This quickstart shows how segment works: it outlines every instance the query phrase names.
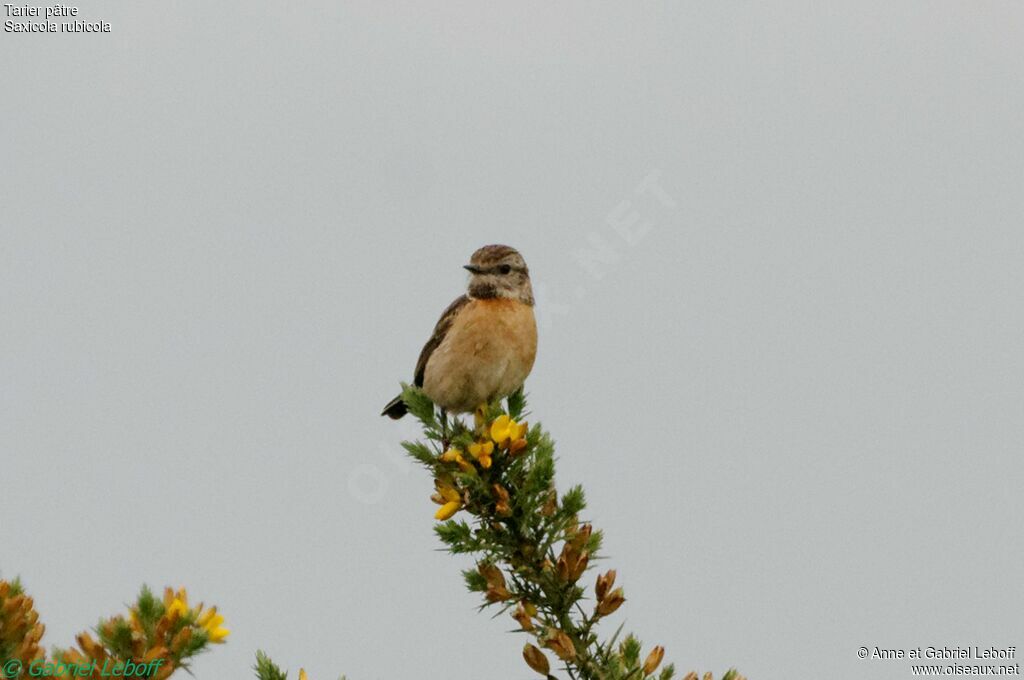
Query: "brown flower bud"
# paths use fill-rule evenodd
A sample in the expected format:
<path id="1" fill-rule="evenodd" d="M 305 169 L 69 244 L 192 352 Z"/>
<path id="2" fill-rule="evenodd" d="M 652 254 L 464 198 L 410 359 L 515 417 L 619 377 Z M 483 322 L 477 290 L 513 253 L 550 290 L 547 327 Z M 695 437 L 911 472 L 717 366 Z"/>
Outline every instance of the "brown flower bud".
<path id="1" fill-rule="evenodd" d="M 485 594 L 486 597 L 489 602 L 500 602 L 513 598 L 512 594 L 503 586 L 489 586 Z"/>
<path id="2" fill-rule="evenodd" d="M 175 636 L 170 645 L 171 651 L 176 654 L 179 654 L 192 637 L 192 628 L 187 626 L 186 626 Z"/>
<path id="3" fill-rule="evenodd" d="M 17 611 L 18 618 L 25 619 L 29 614 L 35 604 L 33 599 L 24 595 L 19 595 L 10 601 L 17 601 L 17 607 L 13 610 Z"/>
<path id="4" fill-rule="evenodd" d="M 511 616 L 520 624 L 522 630 L 526 631 L 530 631 L 534 629 L 534 625 L 532 621 L 531 616 L 528 612 L 522 601 L 517 606 Z"/>
<path id="5" fill-rule="evenodd" d="M 523 649 L 523 655 L 524 659 L 531 669 L 544 676 L 548 675 L 550 671 L 550 666 L 546 657 L 540 649 L 531 644 L 527 643 Z"/>
<path id="6" fill-rule="evenodd" d="M 541 510 L 541 515 L 548 517 L 552 516 L 557 510 L 557 491 L 553 488 L 548 491 L 547 498 Z"/>
<path id="7" fill-rule="evenodd" d="M 478 571 L 485 579 L 490 586 L 496 586 L 505 587 L 505 582 L 504 577 L 500 569 L 493 564 L 485 563 L 480 563 L 478 566 Z"/>
<path id="8" fill-rule="evenodd" d="M 616 570 L 610 570 L 604 574 L 597 577 L 595 589 L 597 599 L 602 600 L 611 588 L 615 581 L 616 575 Z"/>
<path id="9" fill-rule="evenodd" d="M 34 644 L 38 643 L 41 639 L 44 634 L 45 630 L 45 625 L 41 623 L 36 623 L 29 635 L 27 639 L 31 641 L 33 645 Z"/>
<path id="10" fill-rule="evenodd" d="M 559 557 L 556 564 L 556 568 L 559 578 L 564 581 L 568 581 L 569 579 L 570 568 L 569 561 L 570 557 L 567 553 L 567 550 L 563 549 L 562 553 Z M 565 548 L 569 548 L 568 544 Z"/>
<path id="11" fill-rule="evenodd" d="M 699 677 L 696 672 L 691 671 L 691 672 L 686 675 L 682 680 L 699 680 Z"/>
<path id="12" fill-rule="evenodd" d="M 145 635 L 139 631 L 133 630 L 131 633 L 131 648 L 133 657 L 139 657 L 144 654 L 147 647 Z"/>
<path id="13" fill-rule="evenodd" d="M 588 524 L 581 524 L 576 530 L 570 542 L 577 550 L 581 550 L 585 547 L 591 536 L 592 532 L 592 525 Z"/>
<path id="14" fill-rule="evenodd" d="M 165 638 L 171 628 L 172 622 L 168 616 L 164 615 L 157 622 L 155 629 L 155 637 L 161 640 Z"/>
<path id="15" fill-rule="evenodd" d="M 622 587 L 620 587 L 610 592 L 598 603 L 596 612 L 600 616 L 607 616 L 613 613 L 624 603 L 625 599 Z"/>
<path id="16" fill-rule="evenodd" d="M 714 678 L 713 673 L 709 671 L 709 672 L 705 673 L 703 680 L 714 680 Z"/>
<path id="17" fill-rule="evenodd" d="M 95 641 L 88 632 L 82 632 L 76 638 L 78 645 L 87 657 L 102 662 L 106 657 L 105 649 Z"/>
<path id="18" fill-rule="evenodd" d="M 574 583 L 578 581 L 585 571 L 589 562 L 589 553 L 583 552 L 577 560 L 575 567 L 570 574 L 570 580 Z"/>
<path id="19" fill-rule="evenodd" d="M 570 637 L 562 631 L 555 629 L 551 629 L 548 633 L 544 642 L 545 646 L 551 649 L 558 657 L 564 661 L 568 661 L 573 660 L 576 656 L 576 650 Z"/>
<path id="20" fill-rule="evenodd" d="M 14 650 L 13 658 L 24 660 L 32 660 L 38 658 L 42 658 L 44 654 L 43 650 L 37 645 L 27 640 L 23 640 L 21 644 Z"/>
<path id="21" fill-rule="evenodd" d="M 497 499 L 495 507 L 495 510 L 498 515 L 507 517 L 511 515 L 512 511 L 509 502 L 510 498 L 509 493 L 504 487 L 499 484 L 493 484 L 492 489 Z"/>
<path id="22" fill-rule="evenodd" d="M 478 567 L 478 571 L 485 579 L 488 584 L 488 587 L 485 595 L 489 602 L 497 602 L 506 600 L 512 598 L 511 594 L 507 589 L 504 577 L 500 569 L 496 566 L 492 564 L 481 563 Z"/>
<path id="23" fill-rule="evenodd" d="M 557 565 L 557 570 L 560 578 L 565 581 L 571 583 L 575 583 L 585 571 L 589 558 L 586 552 L 581 553 L 572 543 L 566 543 L 558 560 Z"/>
<path id="24" fill-rule="evenodd" d="M 663 660 L 665 649 L 661 646 L 655 646 L 650 652 L 643 665 L 643 674 L 644 676 L 652 674 L 656 670 Z"/>
<path id="25" fill-rule="evenodd" d="M 7 600 L 3 605 L 2 612 L 5 617 L 13 617 L 20 609 L 25 600 L 24 595 L 18 595 Z"/>

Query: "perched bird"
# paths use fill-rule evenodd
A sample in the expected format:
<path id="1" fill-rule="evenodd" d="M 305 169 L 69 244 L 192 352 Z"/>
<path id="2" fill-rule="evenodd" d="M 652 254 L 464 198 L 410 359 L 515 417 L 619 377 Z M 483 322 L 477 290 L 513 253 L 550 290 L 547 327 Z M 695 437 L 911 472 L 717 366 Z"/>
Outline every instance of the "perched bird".
<path id="1" fill-rule="evenodd" d="M 506 245 L 489 245 L 478 249 L 465 267 L 471 274 L 467 293 L 459 297 L 445 310 L 421 352 L 415 368 L 414 383 L 437 405 L 447 412 L 464 413 L 473 411 L 482 404 L 510 395 L 521 387 L 532 369 L 536 354 L 537 332 L 533 310 L 534 300 L 527 265 L 518 251 Z M 382 413 L 396 420 L 406 414 L 407 408 L 399 395 L 385 406 Z"/>

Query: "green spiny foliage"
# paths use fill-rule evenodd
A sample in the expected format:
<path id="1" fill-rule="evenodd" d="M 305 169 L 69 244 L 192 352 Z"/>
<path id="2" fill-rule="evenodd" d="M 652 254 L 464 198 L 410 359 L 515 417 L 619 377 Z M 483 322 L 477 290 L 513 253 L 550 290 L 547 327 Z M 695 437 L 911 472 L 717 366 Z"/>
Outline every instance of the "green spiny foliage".
<path id="1" fill-rule="evenodd" d="M 153 635 L 155 631 L 155 627 L 160 617 L 164 614 L 165 608 L 161 600 L 154 595 L 148 586 L 143 585 L 139 596 L 136 603 L 136 609 L 139 620 L 147 636 Z"/>
<path id="2" fill-rule="evenodd" d="M 282 671 L 269 657 L 265 652 L 259 649 L 256 653 L 256 663 L 253 667 L 258 680 L 287 680 L 289 674 L 285 671 Z M 304 672 L 300 670 L 299 676 L 300 680 L 305 677 Z M 339 677 L 339 680 L 347 680 L 344 675 Z"/>
<path id="3" fill-rule="evenodd" d="M 281 670 L 261 649 L 256 652 L 256 662 L 254 669 L 259 680 L 287 680 L 287 673 Z"/>

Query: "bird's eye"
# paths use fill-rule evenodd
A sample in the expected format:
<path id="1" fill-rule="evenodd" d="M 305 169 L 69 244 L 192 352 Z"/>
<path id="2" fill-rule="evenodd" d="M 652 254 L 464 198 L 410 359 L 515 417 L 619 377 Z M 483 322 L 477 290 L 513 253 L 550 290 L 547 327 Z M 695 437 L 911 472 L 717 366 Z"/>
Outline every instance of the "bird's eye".
<path id="1" fill-rule="evenodd" d="M 506 264 L 505 265 L 501 265 L 499 268 L 499 272 L 504 275 L 510 274 L 511 270 L 511 266 Z"/>

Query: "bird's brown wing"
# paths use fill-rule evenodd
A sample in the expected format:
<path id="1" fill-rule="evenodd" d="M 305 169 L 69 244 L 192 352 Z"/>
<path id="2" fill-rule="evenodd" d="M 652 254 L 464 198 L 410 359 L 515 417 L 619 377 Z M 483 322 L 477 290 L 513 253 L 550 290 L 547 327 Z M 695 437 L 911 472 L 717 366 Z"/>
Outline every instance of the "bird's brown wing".
<path id="1" fill-rule="evenodd" d="M 442 342 L 453 324 L 455 317 L 464 306 L 470 302 L 470 298 L 466 295 L 462 295 L 450 304 L 448 308 L 444 311 L 436 325 L 433 334 L 422 349 L 415 368 L 414 381 L 415 386 L 422 388 L 427 364 L 433 352 Z"/>
<path id="2" fill-rule="evenodd" d="M 414 381 L 415 386 L 422 388 L 427 364 L 434 350 L 441 344 L 452 325 L 457 314 L 470 300 L 469 296 L 463 295 L 458 298 L 446 309 L 437 323 L 432 335 L 423 348 L 421 352 L 415 368 Z M 381 414 L 397 420 L 402 417 L 409 411 L 406 405 L 402 400 L 402 396 L 398 395 L 385 406 Z"/>

